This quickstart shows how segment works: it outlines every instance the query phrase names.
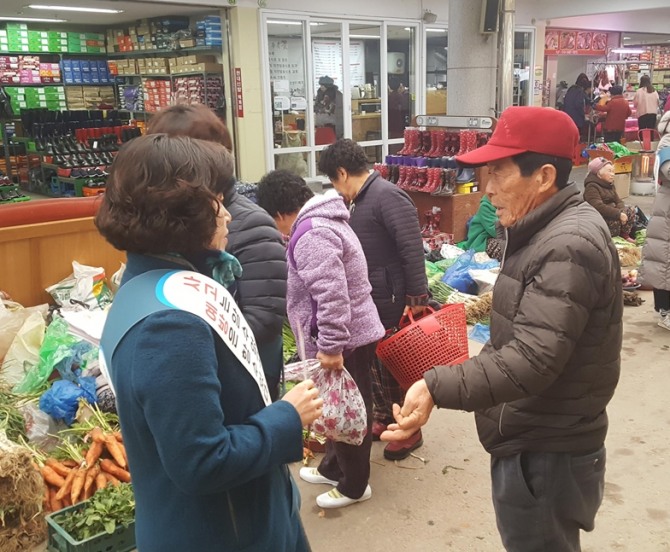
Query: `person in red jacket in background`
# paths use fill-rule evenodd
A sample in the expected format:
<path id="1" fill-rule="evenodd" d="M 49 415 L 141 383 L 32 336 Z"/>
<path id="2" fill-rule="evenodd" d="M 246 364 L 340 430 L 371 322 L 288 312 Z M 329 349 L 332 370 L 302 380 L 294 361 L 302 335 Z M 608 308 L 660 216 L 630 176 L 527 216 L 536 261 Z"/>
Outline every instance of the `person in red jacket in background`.
<path id="1" fill-rule="evenodd" d="M 617 85 L 610 88 L 611 98 L 605 105 L 595 105 L 594 108 L 598 111 L 607 113 L 604 123 L 604 142 L 620 142 L 625 128 L 625 122 L 632 112 L 628 102 L 622 95 L 622 87 Z"/>

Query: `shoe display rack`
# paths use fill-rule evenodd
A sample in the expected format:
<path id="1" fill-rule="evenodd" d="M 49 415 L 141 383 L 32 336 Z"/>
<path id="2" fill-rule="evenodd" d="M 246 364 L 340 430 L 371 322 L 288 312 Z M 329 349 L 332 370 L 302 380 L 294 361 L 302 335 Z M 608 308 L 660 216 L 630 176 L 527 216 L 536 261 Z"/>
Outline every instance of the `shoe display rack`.
<path id="1" fill-rule="evenodd" d="M 406 128 L 404 135 L 405 141 L 404 146 L 397 154 L 387 156 L 384 164 L 375 164 L 374 168 L 386 179 L 407 191 L 420 192 L 440 196 L 445 196 L 476 191 L 475 172 L 471 169 L 459 168 L 454 157 L 468 152 L 488 142 L 489 133 L 467 129 L 457 131 L 441 130 L 421 130 L 417 128 Z"/>
<path id="2" fill-rule="evenodd" d="M 22 193 L 19 186 L 14 184 L 9 177 L 2 172 L 0 172 L 0 204 L 28 201 L 31 198 Z"/>
<path id="3" fill-rule="evenodd" d="M 415 203 L 419 214 L 423 237 L 433 245 L 450 241 L 458 242 L 465 238 L 467 221 L 476 213 L 485 187 L 484 173 L 476 169 L 459 167 L 455 158 L 487 143 L 493 124 L 492 119 L 485 117 L 454 117 L 421 115 L 416 118 L 417 124 L 426 126 L 405 128 L 403 148 L 395 155 L 386 156 L 384 164 L 377 164 L 373 167 L 385 178 L 406 191 Z"/>
<path id="4" fill-rule="evenodd" d="M 95 195 L 104 192 L 104 185 L 107 175 L 107 168 L 111 163 L 121 144 L 141 134 L 139 128 L 127 124 L 119 118 L 118 111 L 95 111 L 81 112 L 75 111 L 53 112 L 37 110 L 24 110 L 21 115 L 29 157 L 39 158 L 39 165 L 29 171 L 29 190 L 54 197 L 80 196 Z"/>

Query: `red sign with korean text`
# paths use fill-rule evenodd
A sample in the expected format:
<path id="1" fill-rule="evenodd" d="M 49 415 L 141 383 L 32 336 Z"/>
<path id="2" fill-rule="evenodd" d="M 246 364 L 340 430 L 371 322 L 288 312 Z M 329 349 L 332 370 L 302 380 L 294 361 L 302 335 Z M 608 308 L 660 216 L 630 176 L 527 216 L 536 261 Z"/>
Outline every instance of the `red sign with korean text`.
<path id="1" fill-rule="evenodd" d="M 236 66 L 235 71 L 235 104 L 236 116 L 243 119 L 244 115 L 243 94 L 241 68 L 237 67 Z"/>

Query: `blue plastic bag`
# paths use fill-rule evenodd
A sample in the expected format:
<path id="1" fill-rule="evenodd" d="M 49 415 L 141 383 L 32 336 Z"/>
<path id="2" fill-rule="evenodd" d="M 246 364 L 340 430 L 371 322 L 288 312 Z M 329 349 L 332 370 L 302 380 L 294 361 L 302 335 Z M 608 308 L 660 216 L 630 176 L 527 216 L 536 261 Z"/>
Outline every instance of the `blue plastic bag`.
<path id="1" fill-rule="evenodd" d="M 474 341 L 484 344 L 490 340 L 490 326 L 479 323 L 476 323 L 472 329 L 468 337 Z"/>
<path id="2" fill-rule="evenodd" d="M 477 296 L 478 288 L 477 284 L 469 273 L 469 270 L 478 269 L 482 270 L 492 268 L 499 266 L 498 261 L 493 260 L 483 263 L 478 263 L 474 261 L 475 250 L 469 249 L 456 259 L 456 260 L 445 272 L 442 282 L 456 289 L 461 292 Z"/>
<path id="3" fill-rule="evenodd" d="M 67 380 L 56 380 L 48 390 L 40 397 L 39 404 L 41 410 L 57 420 L 64 420 L 69 427 L 73 422 L 77 412 L 79 399 L 83 397 L 88 402 L 92 404 L 96 402 L 96 385 L 95 378 L 89 377 L 80 377 L 77 384 Z"/>

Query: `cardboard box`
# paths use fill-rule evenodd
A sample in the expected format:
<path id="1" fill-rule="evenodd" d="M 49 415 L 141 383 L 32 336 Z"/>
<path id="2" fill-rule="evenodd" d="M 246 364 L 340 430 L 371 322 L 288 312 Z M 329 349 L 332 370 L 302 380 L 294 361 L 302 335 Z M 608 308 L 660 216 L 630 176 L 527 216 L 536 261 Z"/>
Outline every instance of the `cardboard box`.
<path id="1" fill-rule="evenodd" d="M 627 198 L 630 194 L 631 178 L 631 172 L 615 174 L 614 185 L 617 193 L 621 199 Z"/>

